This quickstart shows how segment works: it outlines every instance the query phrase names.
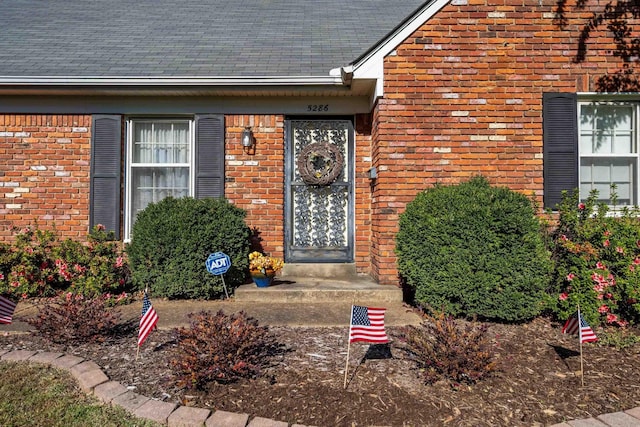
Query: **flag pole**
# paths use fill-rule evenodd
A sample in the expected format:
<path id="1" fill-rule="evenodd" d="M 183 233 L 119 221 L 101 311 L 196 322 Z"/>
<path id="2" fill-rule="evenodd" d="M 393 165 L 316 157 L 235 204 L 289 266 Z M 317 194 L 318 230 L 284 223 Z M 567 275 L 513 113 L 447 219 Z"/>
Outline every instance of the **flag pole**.
<path id="1" fill-rule="evenodd" d="M 135 359 L 137 362 L 139 355 L 140 349 L 140 345 L 138 343 L 137 348 L 136 355 L 136 359 Z M 144 292 L 146 296 L 148 293 L 148 286 L 149 285 L 145 286 L 145 289 Z"/>
<path id="2" fill-rule="evenodd" d="M 582 387 L 584 387 L 584 374 L 583 361 L 582 328 L 582 321 L 579 304 L 577 304 L 578 322 L 579 332 L 578 334 L 579 338 L 580 360 L 581 383 Z"/>
<path id="3" fill-rule="evenodd" d="M 344 385 L 343 386 L 346 391 L 347 385 L 348 368 L 349 364 L 350 348 L 351 339 L 350 341 L 351 326 L 353 315 L 354 305 L 352 304 L 350 317 L 349 320 L 349 325 L 348 344 L 348 348 L 345 367 Z"/>

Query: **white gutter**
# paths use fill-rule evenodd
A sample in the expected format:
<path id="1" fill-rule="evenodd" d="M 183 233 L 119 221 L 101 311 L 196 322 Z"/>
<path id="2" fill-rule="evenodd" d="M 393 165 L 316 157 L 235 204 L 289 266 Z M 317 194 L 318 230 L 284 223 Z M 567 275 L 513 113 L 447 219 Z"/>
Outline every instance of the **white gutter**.
<path id="1" fill-rule="evenodd" d="M 0 86 L 14 85 L 27 86 L 293 86 L 302 86 L 323 85 L 342 86 L 343 82 L 341 76 L 302 76 L 298 77 L 270 76 L 246 77 L 165 77 L 114 77 L 110 76 L 100 77 L 79 77 L 63 76 L 59 77 L 41 76 L 0 76 Z"/>

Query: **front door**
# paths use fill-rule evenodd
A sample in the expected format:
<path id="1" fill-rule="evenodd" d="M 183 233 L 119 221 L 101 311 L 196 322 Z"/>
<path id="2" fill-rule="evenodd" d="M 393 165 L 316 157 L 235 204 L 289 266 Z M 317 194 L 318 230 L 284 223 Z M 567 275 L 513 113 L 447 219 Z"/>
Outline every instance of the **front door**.
<path id="1" fill-rule="evenodd" d="M 305 118 L 287 120 L 285 131 L 286 147 L 285 154 L 286 158 L 285 167 L 286 180 L 285 203 L 285 258 L 287 262 L 311 262 L 338 263 L 353 262 L 354 211 L 353 200 L 353 157 L 354 135 L 352 121 L 343 119 L 319 120 Z"/>

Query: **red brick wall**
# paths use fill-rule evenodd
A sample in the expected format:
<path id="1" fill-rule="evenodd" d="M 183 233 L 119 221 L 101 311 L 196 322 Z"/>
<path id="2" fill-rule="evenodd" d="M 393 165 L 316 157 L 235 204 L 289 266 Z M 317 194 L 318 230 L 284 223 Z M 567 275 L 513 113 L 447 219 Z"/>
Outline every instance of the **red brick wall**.
<path id="1" fill-rule="evenodd" d="M 263 250 L 270 255 L 282 257 L 284 253 L 284 117 L 279 115 L 236 115 L 225 117 L 226 137 L 226 179 L 225 196 L 237 206 L 247 211 L 246 222 L 252 228 L 257 229 Z M 240 142 L 242 132 L 246 126 L 251 126 L 256 143 L 255 151 L 245 152 Z"/>
<path id="2" fill-rule="evenodd" d="M 385 280 L 389 283 L 395 284 L 398 282 L 392 278 L 396 275 L 395 264 L 396 260 L 393 253 L 394 246 L 389 244 L 383 240 L 393 238 L 398 231 L 395 223 L 389 224 L 385 219 L 385 215 L 391 213 L 394 217 L 394 219 L 397 223 L 397 210 L 390 207 L 388 202 L 379 200 L 382 193 L 380 190 L 380 176 L 385 176 L 387 167 L 380 158 L 380 141 L 381 135 L 380 131 L 381 127 L 380 120 L 380 102 L 374 108 L 372 120 L 374 124 L 372 128 L 372 148 L 371 152 L 372 160 L 372 166 L 376 168 L 377 178 L 371 182 L 372 191 L 371 204 L 371 275 L 378 280 Z M 388 266 L 383 263 L 390 263 Z"/>
<path id="3" fill-rule="evenodd" d="M 371 215 L 371 197 L 372 193 L 371 181 L 369 177 L 369 170 L 372 165 L 371 146 L 373 127 L 373 119 L 372 115 L 366 114 L 356 115 L 355 126 L 356 135 L 355 140 L 355 251 L 355 259 L 356 267 L 359 273 L 371 274 L 372 270 L 371 266 L 372 252 Z"/>
<path id="4" fill-rule="evenodd" d="M 65 236 L 84 239 L 87 235 L 89 216 L 89 185 L 91 117 L 72 115 L 0 115 L 0 189 L 2 196 L 0 203 L 0 241 L 12 239 L 12 227 L 22 227 L 36 223 L 41 228 L 55 228 Z"/>
<path id="5" fill-rule="evenodd" d="M 534 195 L 541 204 L 543 187 L 542 114 L 542 93 L 547 92 L 596 91 L 592 81 L 608 68 L 616 66 L 610 55 L 611 44 L 604 39 L 596 50 L 591 51 L 583 64 L 574 63 L 580 29 L 591 10 L 569 14 L 565 30 L 559 29 L 554 21 L 556 1 L 534 0 L 454 0 L 399 46 L 385 61 L 385 93 L 375 110 L 377 126 L 374 133 L 374 165 L 378 168 L 379 178 L 374 190 L 373 221 L 374 274 L 383 283 L 398 283 L 393 250 L 399 215 L 418 192 L 438 182 L 448 184 L 465 180 L 477 174 L 483 174 L 493 183 Z M 594 33 L 591 40 L 595 42 L 602 33 Z"/>

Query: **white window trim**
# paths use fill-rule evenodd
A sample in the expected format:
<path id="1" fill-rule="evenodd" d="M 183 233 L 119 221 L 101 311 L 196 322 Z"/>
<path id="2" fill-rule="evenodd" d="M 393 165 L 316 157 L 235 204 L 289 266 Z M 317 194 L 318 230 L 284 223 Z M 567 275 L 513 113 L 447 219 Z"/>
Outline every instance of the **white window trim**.
<path id="1" fill-rule="evenodd" d="M 189 123 L 189 133 L 188 137 L 189 141 L 189 196 L 194 198 L 195 190 L 195 118 L 191 116 L 187 117 L 183 116 L 167 117 L 134 117 L 128 117 L 126 120 L 126 142 L 125 175 L 125 193 L 124 224 L 124 242 L 128 244 L 131 240 L 132 223 L 131 219 L 132 211 L 132 170 L 136 167 L 167 167 L 185 166 L 183 163 L 137 163 L 135 167 L 133 165 L 133 131 L 135 122 L 139 122 L 150 121 L 155 123 L 168 122 L 185 121 Z"/>
<path id="2" fill-rule="evenodd" d="M 581 97 L 579 94 L 577 113 L 577 134 L 578 139 L 577 158 L 578 186 L 580 193 L 580 200 L 583 201 L 590 195 L 582 193 L 582 174 L 581 167 L 583 158 L 629 158 L 636 159 L 636 163 L 633 175 L 633 180 L 634 188 L 630 189 L 634 192 L 635 204 L 629 205 L 609 205 L 612 214 L 614 209 L 629 208 L 640 204 L 640 128 L 640 99 L 636 98 L 631 98 L 627 96 L 621 97 L 604 96 L 600 97 L 593 96 Z M 581 115 L 583 106 L 594 105 L 610 105 L 631 106 L 634 110 L 632 116 L 632 142 L 634 145 L 632 153 L 622 154 L 593 153 L 582 155 L 581 126 Z"/>

